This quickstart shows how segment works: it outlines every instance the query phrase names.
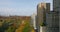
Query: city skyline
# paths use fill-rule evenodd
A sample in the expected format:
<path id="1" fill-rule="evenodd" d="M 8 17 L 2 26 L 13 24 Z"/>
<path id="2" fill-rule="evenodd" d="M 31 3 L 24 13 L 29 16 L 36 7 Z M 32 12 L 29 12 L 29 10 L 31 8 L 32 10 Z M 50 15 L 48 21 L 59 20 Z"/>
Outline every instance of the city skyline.
<path id="1" fill-rule="evenodd" d="M 3 16 L 8 15 L 20 15 L 18 16 L 22 15 L 25 16 L 29 16 L 33 14 L 35 11 L 36 13 L 36 8 L 37 4 L 43 2 L 47 2 L 52 3 L 52 0 L 0 0 L 0 15 L 5 15 Z M 51 11 L 52 9 L 52 4 L 51 6 Z"/>

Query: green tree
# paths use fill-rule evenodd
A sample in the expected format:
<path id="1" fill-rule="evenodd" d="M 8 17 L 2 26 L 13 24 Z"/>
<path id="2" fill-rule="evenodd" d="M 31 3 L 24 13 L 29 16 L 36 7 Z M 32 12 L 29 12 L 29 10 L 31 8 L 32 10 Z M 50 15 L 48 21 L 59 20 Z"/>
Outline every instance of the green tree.
<path id="1" fill-rule="evenodd" d="M 30 30 L 30 26 L 28 25 L 26 25 L 23 30 L 23 32 L 29 32 Z"/>
<path id="2" fill-rule="evenodd" d="M 7 30 L 4 32 L 15 32 L 16 28 L 12 26 L 9 26 Z"/>

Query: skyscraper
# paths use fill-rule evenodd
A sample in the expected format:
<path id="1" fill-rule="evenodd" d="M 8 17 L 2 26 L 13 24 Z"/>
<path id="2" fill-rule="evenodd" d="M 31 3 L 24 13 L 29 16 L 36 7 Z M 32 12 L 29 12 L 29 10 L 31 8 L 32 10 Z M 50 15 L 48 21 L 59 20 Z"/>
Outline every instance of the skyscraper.
<path id="1" fill-rule="evenodd" d="M 37 6 L 37 26 L 38 32 L 40 31 L 40 25 L 42 22 L 46 23 L 46 13 L 50 11 L 50 3 L 39 3 Z"/>
<path id="2" fill-rule="evenodd" d="M 31 14 L 31 24 L 35 30 L 36 28 L 36 16 L 35 12 L 32 16 Z"/>
<path id="3" fill-rule="evenodd" d="M 55 24 L 58 24 L 58 28 L 59 30 L 58 31 L 60 32 L 60 0 L 53 0 L 53 10 L 56 11 L 58 16 L 56 16 L 54 17 L 58 20 L 54 22 L 58 22 Z"/>
<path id="4" fill-rule="evenodd" d="M 50 12 L 46 14 L 46 18 L 47 28 L 47 32 L 59 32 L 59 22 L 58 13 L 54 11 L 50 11 Z"/>
<path id="5" fill-rule="evenodd" d="M 60 0 L 53 0 L 53 10 L 56 11 L 60 11 Z"/>

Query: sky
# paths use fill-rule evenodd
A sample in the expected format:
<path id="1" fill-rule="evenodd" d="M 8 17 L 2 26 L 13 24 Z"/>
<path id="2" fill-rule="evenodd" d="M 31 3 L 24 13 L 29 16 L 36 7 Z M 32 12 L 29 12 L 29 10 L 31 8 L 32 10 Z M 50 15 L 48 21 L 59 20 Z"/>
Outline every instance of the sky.
<path id="1" fill-rule="evenodd" d="M 38 10 L 36 8 L 38 3 L 44 2 L 48 2 L 51 3 L 51 11 L 52 9 L 52 0 L 0 0 L 0 15 L 7 16 L 12 15 L 25 16 L 29 16 L 36 12 Z"/>

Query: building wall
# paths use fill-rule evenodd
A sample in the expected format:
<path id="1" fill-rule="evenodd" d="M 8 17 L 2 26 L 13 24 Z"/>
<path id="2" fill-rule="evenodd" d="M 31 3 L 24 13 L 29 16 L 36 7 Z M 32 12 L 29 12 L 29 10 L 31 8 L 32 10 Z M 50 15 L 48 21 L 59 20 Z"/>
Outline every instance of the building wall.
<path id="1" fill-rule="evenodd" d="M 40 31 L 39 27 L 40 29 L 40 25 L 42 22 L 46 22 L 46 12 L 50 11 L 50 3 L 39 3 L 37 6 L 37 26 L 38 32 Z"/>
<path id="2" fill-rule="evenodd" d="M 56 12 L 50 11 L 52 12 L 47 13 L 46 16 L 47 28 L 47 32 L 59 32 L 59 24 L 58 20 L 59 22 L 58 15 Z"/>
<path id="3" fill-rule="evenodd" d="M 53 10 L 56 11 L 60 11 L 60 0 L 53 0 Z"/>
<path id="4" fill-rule="evenodd" d="M 36 17 L 37 15 L 35 13 L 31 15 L 31 25 L 35 30 L 36 28 Z"/>
<path id="5" fill-rule="evenodd" d="M 59 32 L 60 32 L 60 0 L 53 0 L 53 10 L 58 12 L 58 13 L 59 23 L 58 21 L 59 25 Z"/>

